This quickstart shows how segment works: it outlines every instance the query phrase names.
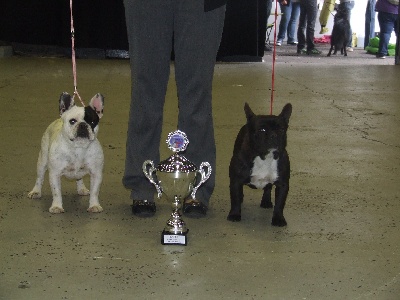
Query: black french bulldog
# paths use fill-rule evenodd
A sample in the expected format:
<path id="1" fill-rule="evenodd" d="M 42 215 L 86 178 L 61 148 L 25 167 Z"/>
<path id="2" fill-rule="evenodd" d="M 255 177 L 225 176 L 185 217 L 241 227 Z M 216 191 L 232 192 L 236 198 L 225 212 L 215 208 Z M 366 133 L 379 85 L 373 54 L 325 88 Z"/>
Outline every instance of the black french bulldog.
<path id="1" fill-rule="evenodd" d="M 237 136 L 229 168 L 230 184 L 231 209 L 228 215 L 227 220 L 235 222 L 241 220 L 241 205 L 243 201 L 243 186 L 247 185 L 252 188 L 264 190 L 260 206 L 264 208 L 272 208 L 271 193 L 273 185 L 275 185 L 275 205 L 272 220 L 272 225 L 281 227 L 287 225 L 283 212 L 289 189 L 290 167 L 290 163 L 288 154 L 286 150 L 288 125 L 292 110 L 292 105 L 289 103 L 285 105 L 282 111 L 278 116 L 272 115 L 255 115 L 247 103 L 244 107 L 247 123 L 242 127 Z"/>
<path id="2" fill-rule="evenodd" d="M 332 30 L 331 39 L 331 46 L 327 56 L 331 55 L 332 50 L 334 50 L 333 54 L 336 55 L 338 50 L 340 49 L 341 53 L 347 56 L 347 50 L 346 48 L 350 38 L 351 40 L 350 31 L 351 27 L 350 26 L 349 13 L 347 9 L 343 6 L 339 5 L 337 9 L 337 12 L 334 17 L 334 25 Z"/>

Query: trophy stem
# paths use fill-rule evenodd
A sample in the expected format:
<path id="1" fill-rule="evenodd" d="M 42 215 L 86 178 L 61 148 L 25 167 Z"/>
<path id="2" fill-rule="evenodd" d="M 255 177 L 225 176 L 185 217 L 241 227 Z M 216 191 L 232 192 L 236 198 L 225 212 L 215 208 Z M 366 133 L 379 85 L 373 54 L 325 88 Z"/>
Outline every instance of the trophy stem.
<path id="1" fill-rule="evenodd" d="M 188 230 L 185 223 L 182 218 L 181 211 L 182 204 L 180 200 L 179 196 L 174 196 L 174 200 L 172 204 L 172 207 L 173 211 L 168 221 L 164 231 L 175 234 L 183 234 L 187 232 Z"/>
<path id="2" fill-rule="evenodd" d="M 162 244 L 170 244 L 183 245 L 187 245 L 187 234 L 188 230 L 185 223 L 182 218 L 181 214 L 181 210 L 182 204 L 180 200 L 179 196 L 174 196 L 174 200 L 172 204 L 173 210 L 169 219 L 162 233 L 162 241 L 161 239 Z"/>

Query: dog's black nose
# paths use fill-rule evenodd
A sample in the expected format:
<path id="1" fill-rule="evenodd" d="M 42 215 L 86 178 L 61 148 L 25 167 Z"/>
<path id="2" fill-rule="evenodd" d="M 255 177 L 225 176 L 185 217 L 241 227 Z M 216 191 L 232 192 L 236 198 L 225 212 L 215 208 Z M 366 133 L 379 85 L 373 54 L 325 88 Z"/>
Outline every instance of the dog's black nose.
<path id="1" fill-rule="evenodd" d="M 89 137 L 88 126 L 85 122 L 81 122 L 78 126 L 77 131 L 77 137 L 86 138 L 88 138 Z"/>

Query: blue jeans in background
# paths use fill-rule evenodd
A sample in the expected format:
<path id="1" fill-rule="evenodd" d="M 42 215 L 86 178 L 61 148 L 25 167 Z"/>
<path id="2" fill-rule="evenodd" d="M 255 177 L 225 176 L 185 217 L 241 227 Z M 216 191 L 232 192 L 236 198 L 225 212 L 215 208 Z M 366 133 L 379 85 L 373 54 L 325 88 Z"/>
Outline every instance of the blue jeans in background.
<path id="1" fill-rule="evenodd" d="M 297 42 L 296 41 L 297 32 L 296 34 L 297 25 L 297 21 L 299 17 L 300 11 L 300 2 L 289 2 L 287 6 L 280 4 L 280 7 L 282 15 L 279 26 L 278 37 L 277 35 L 277 40 L 281 42 L 285 39 L 286 32 L 287 32 L 288 42 L 289 44 Z"/>
<path id="2" fill-rule="evenodd" d="M 365 27 L 364 46 L 364 50 L 369 44 L 369 40 L 374 37 L 375 37 L 375 13 L 376 15 L 375 8 L 376 0 L 368 0 L 365 16 Z"/>
<path id="3" fill-rule="evenodd" d="M 397 36 L 397 19 L 398 15 L 384 12 L 378 12 L 378 19 L 380 28 L 379 39 L 379 45 L 378 56 L 384 56 L 388 55 L 388 46 L 391 35 L 394 29 Z"/>

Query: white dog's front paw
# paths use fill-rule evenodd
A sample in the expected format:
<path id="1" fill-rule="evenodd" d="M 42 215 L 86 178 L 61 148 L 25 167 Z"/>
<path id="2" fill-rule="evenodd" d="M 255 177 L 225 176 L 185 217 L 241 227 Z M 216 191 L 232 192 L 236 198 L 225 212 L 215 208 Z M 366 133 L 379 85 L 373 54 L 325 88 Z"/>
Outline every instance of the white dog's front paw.
<path id="1" fill-rule="evenodd" d="M 61 207 L 53 206 L 49 208 L 49 212 L 55 214 L 57 214 L 64 213 L 64 209 Z"/>
<path id="2" fill-rule="evenodd" d="M 103 208 L 99 205 L 95 205 L 90 207 L 86 210 L 89 212 L 94 213 L 99 213 L 103 211 Z"/>
<path id="3" fill-rule="evenodd" d="M 32 191 L 28 193 L 28 198 L 32 199 L 36 199 L 41 198 L 41 192 L 34 189 Z"/>

